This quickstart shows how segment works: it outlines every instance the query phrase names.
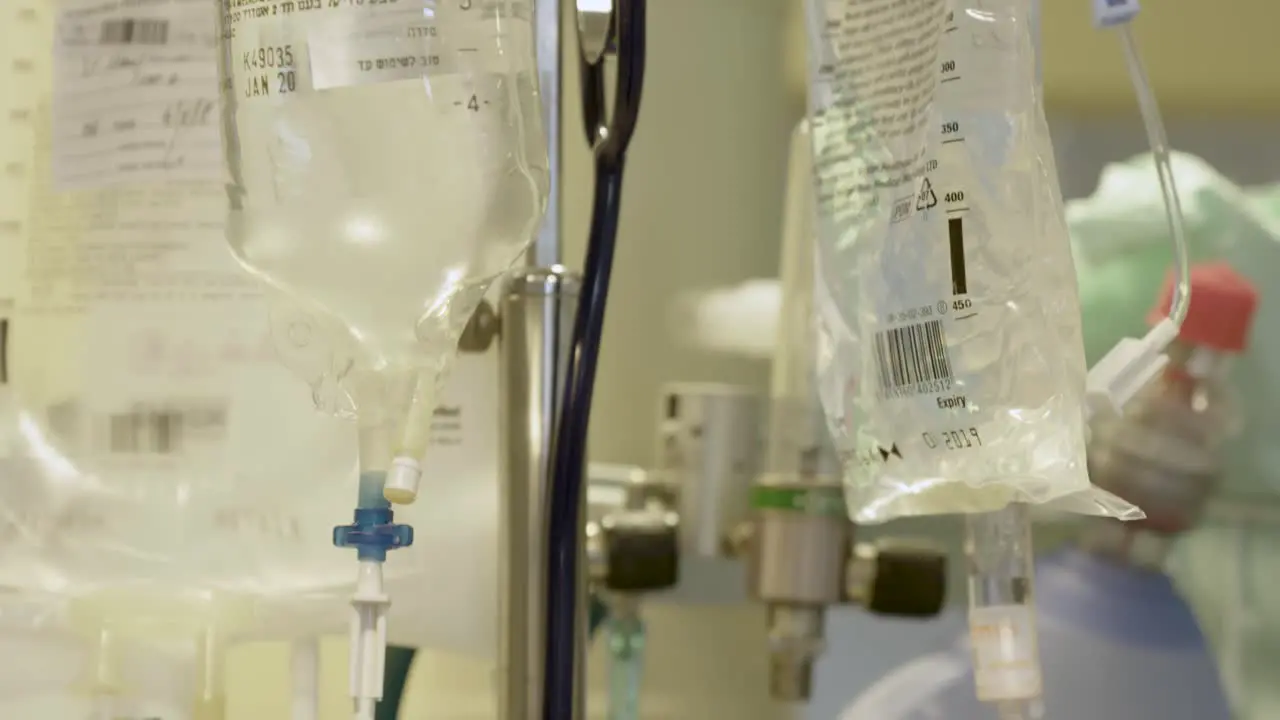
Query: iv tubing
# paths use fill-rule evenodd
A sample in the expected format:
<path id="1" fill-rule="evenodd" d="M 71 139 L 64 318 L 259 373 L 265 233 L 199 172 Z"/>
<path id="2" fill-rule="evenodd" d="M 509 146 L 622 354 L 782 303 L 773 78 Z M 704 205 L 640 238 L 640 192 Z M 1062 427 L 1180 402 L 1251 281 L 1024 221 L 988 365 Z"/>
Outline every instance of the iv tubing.
<path id="1" fill-rule="evenodd" d="M 608 633 L 607 640 L 610 652 L 610 682 L 608 720 L 640 720 L 640 694 L 643 676 L 646 633 L 643 619 L 639 615 L 635 598 L 626 598 L 606 622 Z"/>
<path id="2" fill-rule="evenodd" d="M 616 0 L 612 18 L 617 50 L 617 83 L 611 127 L 605 109 L 604 58 L 591 61 L 581 54 L 579 64 L 582 75 L 584 125 L 595 156 L 595 190 L 582 293 L 576 315 L 560 417 L 556 429 L 553 472 L 549 502 L 544 674 L 542 720 L 571 720 L 575 717 L 578 644 L 579 553 L 583 523 L 579 515 L 586 461 L 586 437 L 617 236 L 625 159 L 639 111 L 644 76 L 646 0 Z"/>
<path id="3" fill-rule="evenodd" d="M 1170 157 L 1170 148 L 1159 108 L 1129 24 L 1119 25 L 1118 31 L 1130 76 L 1133 85 L 1148 138 L 1164 201 L 1174 251 L 1176 280 L 1169 318 L 1176 325 L 1180 327 L 1187 313 L 1190 302 L 1190 288 L 1188 246 L 1185 234 L 1183 213 L 1178 195 Z"/>

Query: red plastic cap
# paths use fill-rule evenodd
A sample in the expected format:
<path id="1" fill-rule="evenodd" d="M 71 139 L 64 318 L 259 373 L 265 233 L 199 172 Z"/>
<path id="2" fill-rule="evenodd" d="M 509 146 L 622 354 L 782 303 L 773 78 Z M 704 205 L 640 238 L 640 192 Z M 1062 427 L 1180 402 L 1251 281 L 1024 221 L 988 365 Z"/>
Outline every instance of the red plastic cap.
<path id="1" fill-rule="evenodd" d="M 1252 283 L 1224 262 L 1193 265 L 1190 271 L 1191 302 L 1178 339 L 1189 344 L 1225 352 L 1241 352 L 1246 348 L 1252 319 L 1258 303 L 1258 294 Z M 1175 283 L 1174 272 L 1169 272 L 1159 301 L 1148 316 L 1148 321 L 1153 325 L 1166 317 L 1171 307 Z"/>

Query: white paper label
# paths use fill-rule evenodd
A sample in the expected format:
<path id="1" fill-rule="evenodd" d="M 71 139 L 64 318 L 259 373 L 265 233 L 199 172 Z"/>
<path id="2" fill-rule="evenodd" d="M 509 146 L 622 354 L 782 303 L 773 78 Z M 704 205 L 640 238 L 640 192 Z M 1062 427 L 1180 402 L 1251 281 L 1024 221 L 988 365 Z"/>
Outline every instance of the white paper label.
<path id="1" fill-rule="evenodd" d="M 1042 685 L 1034 613 L 1026 606 L 991 606 L 970 609 L 969 619 L 977 698 L 984 701 L 1027 699 L 1041 695 Z"/>
<path id="2" fill-rule="evenodd" d="M 220 180 L 223 176 L 219 130 L 215 11 L 213 0 L 156 0 L 144 3 L 115 0 L 63 0 L 55 34 L 54 139 L 54 180 L 60 188 L 92 188 L 124 183 Z"/>

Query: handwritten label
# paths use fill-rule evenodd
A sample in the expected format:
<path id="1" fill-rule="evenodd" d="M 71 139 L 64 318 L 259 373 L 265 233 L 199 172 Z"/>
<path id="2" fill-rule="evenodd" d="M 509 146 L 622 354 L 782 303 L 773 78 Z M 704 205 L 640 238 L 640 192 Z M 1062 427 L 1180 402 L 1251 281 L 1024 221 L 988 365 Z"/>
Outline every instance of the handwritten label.
<path id="1" fill-rule="evenodd" d="M 278 98 L 301 92 L 313 92 L 445 75 L 516 72 L 533 57 L 527 42 L 531 36 L 527 9 L 518 4 L 511 8 L 487 5 L 479 0 L 444 4 L 419 0 L 222 0 L 221 32 L 228 45 L 232 61 L 226 90 L 237 103 Z"/>
<path id="2" fill-rule="evenodd" d="M 53 180 L 60 189 L 92 189 L 128 183 L 169 183 L 177 181 L 221 181 L 223 174 L 219 131 L 215 7 L 209 0 L 160 0 L 148 3 L 122 3 L 111 0 L 65 0 L 55 30 L 53 145 Z"/>

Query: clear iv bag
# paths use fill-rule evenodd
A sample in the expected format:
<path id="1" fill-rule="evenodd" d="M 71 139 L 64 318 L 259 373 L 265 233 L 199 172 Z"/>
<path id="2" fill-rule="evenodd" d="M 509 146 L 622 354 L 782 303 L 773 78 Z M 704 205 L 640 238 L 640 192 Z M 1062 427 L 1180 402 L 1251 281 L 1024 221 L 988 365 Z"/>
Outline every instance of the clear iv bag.
<path id="1" fill-rule="evenodd" d="M 331 545 L 332 527 L 350 517 L 357 486 L 357 448 L 351 423 L 313 411 L 310 389 L 280 362 L 310 370 L 341 352 L 309 310 L 270 297 L 228 252 L 223 236 L 228 204 L 217 108 L 216 5 L 208 0 L 179 0 L 143 7 L 78 0 L 31 0 L 15 22 L 23 42 L 0 45 L 0 69 L 16 69 L 9 114 L 1 116 L 3 149 L 22 161 L 21 209 L 0 205 L 0 254 L 18 269 L 0 292 L 14 297 L 4 349 L 7 384 L 0 385 L 0 587 L 44 607 L 91 638 L 95 621 L 134 636 L 203 634 L 211 624 L 236 637 L 295 637 L 342 630 L 348 620 L 352 557 Z M 448 474 L 433 502 L 403 513 L 427 541 L 393 555 L 387 570 L 390 591 L 420 597 L 392 612 L 393 642 L 489 654 L 491 631 L 481 634 L 436 584 L 495 574 L 496 472 L 484 408 L 496 369 L 490 352 L 466 364 L 465 387 L 444 391 L 453 412 L 428 456 Z M 442 536 L 466 548 L 445 559 L 437 550 Z M 9 5 L 0 9 L 0 28 L 13 28 Z"/>
<path id="2" fill-rule="evenodd" d="M 531 240 L 545 203 L 548 173 L 532 45 L 531 4 L 528 0 L 405 0 L 394 2 L 268 2 L 248 4 L 221 0 L 223 102 L 231 207 L 227 238 L 239 260 L 253 272 L 346 330 L 356 350 L 351 364 L 337 363 L 330 374 L 365 426 L 390 426 L 396 456 L 421 456 L 423 434 L 414 428 L 435 405 L 434 395 L 464 327 L 492 281 L 518 259 Z"/>
<path id="3" fill-rule="evenodd" d="M 1124 504 L 1091 491 L 1085 464 L 1083 402 L 1086 372 L 1074 269 L 1041 99 L 1028 0 L 810 0 L 811 109 L 819 237 L 816 302 L 820 336 L 819 367 L 824 407 L 845 466 L 851 516 L 864 524 L 903 516 L 996 510 L 1012 502 L 1053 503 L 1082 512 L 1115 515 Z"/>

